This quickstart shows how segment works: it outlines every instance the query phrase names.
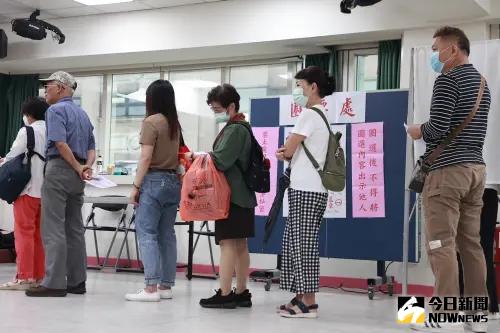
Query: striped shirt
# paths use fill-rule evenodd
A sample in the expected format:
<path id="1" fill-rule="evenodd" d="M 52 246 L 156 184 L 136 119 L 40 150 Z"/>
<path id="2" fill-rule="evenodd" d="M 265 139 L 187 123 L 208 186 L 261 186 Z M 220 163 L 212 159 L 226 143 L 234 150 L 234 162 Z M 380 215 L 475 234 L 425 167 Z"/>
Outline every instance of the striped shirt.
<path id="1" fill-rule="evenodd" d="M 426 142 L 426 151 L 423 158 L 428 157 L 453 129 L 460 125 L 472 110 L 475 104 L 479 90 L 481 75 L 471 64 L 466 64 L 454 68 L 448 72 L 439 76 L 434 83 L 429 121 L 421 126 L 424 141 Z M 483 147 L 487 130 L 487 122 L 491 99 L 489 88 L 486 83 L 480 106 L 475 116 L 462 132 L 448 145 L 431 167 L 434 170 L 448 166 L 465 163 L 484 164 L 483 153 Z"/>

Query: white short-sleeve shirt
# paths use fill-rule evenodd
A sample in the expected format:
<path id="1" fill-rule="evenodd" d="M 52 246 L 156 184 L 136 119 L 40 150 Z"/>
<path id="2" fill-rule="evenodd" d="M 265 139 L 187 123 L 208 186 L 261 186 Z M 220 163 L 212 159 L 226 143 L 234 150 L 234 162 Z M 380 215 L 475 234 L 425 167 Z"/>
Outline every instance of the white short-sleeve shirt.
<path id="1" fill-rule="evenodd" d="M 325 163 L 328 146 L 329 135 L 329 131 L 324 121 L 316 111 L 309 109 L 304 109 L 298 118 L 294 127 L 292 133 L 305 136 L 304 143 L 318 163 L 322 169 Z M 302 145 L 299 145 L 291 161 L 291 165 L 290 188 L 297 190 L 313 192 L 321 192 L 326 193 L 327 191 L 322 184 L 320 176 L 305 153 Z M 325 110 L 322 105 L 316 105 L 313 107 L 325 112 Z"/>
<path id="2" fill-rule="evenodd" d="M 28 195 L 35 198 L 41 198 L 41 189 L 43 182 L 43 172 L 45 163 L 36 155 L 34 155 L 31 160 L 31 179 L 21 194 L 22 195 Z M 34 122 L 30 125 L 34 131 L 35 144 L 34 151 L 45 157 L 46 135 L 46 128 L 45 121 L 39 120 Z M 18 156 L 27 152 L 27 137 L 26 128 L 22 127 L 19 131 L 15 140 L 9 152 L 5 157 L 4 163 Z"/>

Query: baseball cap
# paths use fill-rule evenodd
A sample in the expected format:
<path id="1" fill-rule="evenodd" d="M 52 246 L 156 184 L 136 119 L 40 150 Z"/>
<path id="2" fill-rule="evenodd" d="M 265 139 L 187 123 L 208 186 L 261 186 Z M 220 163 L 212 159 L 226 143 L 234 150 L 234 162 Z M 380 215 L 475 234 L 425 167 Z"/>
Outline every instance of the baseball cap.
<path id="1" fill-rule="evenodd" d="M 62 71 L 57 71 L 50 75 L 48 78 L 44 79 L 40 79 L 39 81 L 44 82 L 57 81 L 60 83 L 73 89 L 76 89 L 77 85 L 76 81 L 73 76 L 66 72 Z"/>

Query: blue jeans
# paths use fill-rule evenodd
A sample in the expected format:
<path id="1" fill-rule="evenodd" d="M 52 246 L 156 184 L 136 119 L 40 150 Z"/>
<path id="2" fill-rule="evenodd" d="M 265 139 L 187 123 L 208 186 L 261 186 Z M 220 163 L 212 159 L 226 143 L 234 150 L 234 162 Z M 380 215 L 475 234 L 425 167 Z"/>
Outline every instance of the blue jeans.
<path id="1" fill-rule="evenodd" d="M 180 183 L 176 174 L 158 171 L 150 171 L 144 178 L 140 191 L 139 205 L 136 209 L 136 229 L 141 257 L 144 267 L 146 285 L 154 285 L 161 284 L 165 286 L 173 286 L 175 282 L 177 253 L 176 242 L 176 237 L 174 228 L 178 206 L 180 201 Z"/>

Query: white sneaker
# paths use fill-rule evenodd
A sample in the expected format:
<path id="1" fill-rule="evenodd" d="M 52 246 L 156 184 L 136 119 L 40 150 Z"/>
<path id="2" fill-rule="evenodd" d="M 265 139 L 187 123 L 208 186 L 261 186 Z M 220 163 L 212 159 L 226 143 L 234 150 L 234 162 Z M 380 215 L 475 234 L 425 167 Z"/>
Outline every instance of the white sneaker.
<path id="1" fill-rule="evenodd" d="M 460 323 L 437 323 L 426 321 L 422 324 L 410 324 L 410 328 L 413 330 L 421 332 L 430 332 L 434 333 L 447 332 L 464 332 L 464 325 Z"/>
<path id="2" fill-rule="evenodd" d="M 124 295 L 126 299 L 130 301 L 149 302 L 159 302 L 160 300 L 160 294 L 157 292 L 150 293 L 146 292 L 143 288 L 136 293 L 132 293 Z"/>
<path id="3" fill-rule="evenodd" d="M 490 313 L 488 318 L 490 319 L 488 320 L 500 320 L 500 312 L 496 312 L 494 313 Z"/>
<path id="4" fill-rule="evenodd" d="M 172 299 L 173 296 L 172 289 L 167 289 L 161 290 L 163 289 L 158 289 L 158 292 L 160 296 L 160 299 Z"/>
<path id="5" fill-rule="evenodd" d="M 16 279 L 18 280 L 11 281 L 0 285 L 0 290 L 20 290 L 18 291 L 27 290 L 34 286 L 34 282 L 28 280 L 24 280 Z"/>
<path id="6" fill-rule="evenodd" d="M 478 323 L 468 322 L 469 323 L 465 323 L 465 328 L 475 333 L 487 333 L 488 329 L 488 323 L 486 322 L 482 323 Z M 481 313 L 478 313 L 478 315 L 481 315 Z"/>

